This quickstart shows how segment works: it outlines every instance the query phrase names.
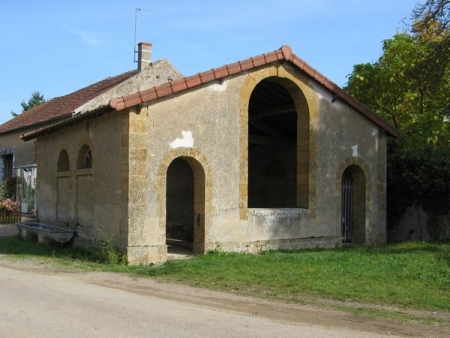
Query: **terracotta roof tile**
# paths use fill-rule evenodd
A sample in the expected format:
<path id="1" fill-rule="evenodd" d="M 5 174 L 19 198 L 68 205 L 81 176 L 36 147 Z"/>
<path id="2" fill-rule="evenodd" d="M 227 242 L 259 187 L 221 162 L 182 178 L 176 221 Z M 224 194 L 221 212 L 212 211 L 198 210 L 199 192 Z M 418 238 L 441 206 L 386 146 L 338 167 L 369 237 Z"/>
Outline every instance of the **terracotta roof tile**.
<path id="1" fill-rule="evenodd" d="M 291 61 L 293 60 L 291 59 L 295 56 L 292 52 L 291 46 L 285 45 L 280 48 L 283 55 L 286 60 Z"/>
<path id="2" fill-rule="evenodd" d="M 242 69 L 239 61 L 234 63 L 230 64 L 226 66 L 228 71 L 229 76 L 230 75 L 238 73 L 242 71 Z"/>
<path id="3" fill-rule="evenodd" d="M 229 75 L 228 71 L 227 66 L 224 66 L 214 69 L 214 72 L 215 78 L 220 78 L 225 77 Z"/>
<path id="4" fill-rule="evenodd" d="M 124 109 L 126 108 L 125 103 L 123 98 L 115 98 L 111 100 L 110 101 L 109 103 L 111 107 L 119 111 Z"/>
<path id="5" fill-rule="evenodd" d="M 307 75 L 328 89 L 336 98 L 340 99 L 348 104 L 367 118 L 392 135 L 396 137 L 400 137 L 401 133 L 391 126 L 378 115 L 373 112 L 323 75 L 293 53 L 290 47 L 285 45 L 278 50 L 241 61 L 233 63 L 197 74 L 160 85 L 144 91 L 118 98 L 114 98 L 110 100 L 110 107 L 118 111 L 122 110 L 133 105 L 153 100 L 214 81 L 219 80 L 231 75 L 237 74 L 244 71 L 253 69 L 270 63 L 287 61 L 290 62 Z M 40 133 L 36 133 L 31 136 L 35 137 Z"/>
<path id="6" fill-rule="evenodd" d="M 247 60 L 240 61 L 241 70 L 243 71 L 248 70 L 254 68 L 253 62 L 251 58 L 249 59 L 245 59 Z"/>
<path id="7" fill-rule="evenodd" d="M 200 85 L 202 83 L 199 74 L 198 74 L 185 78 L 187 87 L 190 88 Z"/>
<path id="8" fill-rule="evenodd" d="M 252 58 L 254 67 L 257 67 L 265 65 L 266 63 L 265 55 L 261 55 Z"/>
<path id="9" fill-rule="evenodd" d="M 126 107 L 131 107 L 139 104 L 142 102 L 140 92 L 136 92 L 138 93 L 132 93 L 134 94 L 127 95 L 125 102 Z"/>
<path id="10" fill-rule="evenodd" d="M 186 81 L 183 77 L 183 79 L 177 80 L 173 82 L 172 83 L 172 88 L 173 92 L 177 92 L 182 91 L 188 88 L 187 85 Z"/>
<path id="11" fill-rule="evenodd" d="M 266 63 L 270 63 L 274 62 L 278 60 L 278 57 L 276 52 L 270 52 L 272 53 L 267 53 L 265 56 L 265 61 Z"/>
<path id="12" fill-rule="evenodd" d="M 137 73 L 137 70 L 133 70 L 114 77 L 110 77 L 86 87 L 67 95 L 54 98 L 40 105 L 29 110 L 6 122 L 0 126 L 0 133 L 8 132 L 14 130 L 40 124 L 49 121 L 71 116 L 75 109 L 113 87 L 129 78 Z"/>
<path id="13" fill-rule="evenodd" d="M 156 88 L 156 93 L 158 97 L 163 97 L 171 94 L 173 91 L 171 87 L 171 83 L 169 82 L 167 83 L 165 83 L 157 87 Z"/>
<path id="14" fill-rule="evenodd" d="M 200 73 L 200 78 L 203 84 L 204 83 L 210 82 L 214 80 L 215 80 L 214 70 L 210 70 L 205 72 Z"/>
<path id="15" fill-rule="evenodd" d="M 201 84 L 220 79 L 230 75 L 278 61 L 286 60 L 291 62 L 309 76 L 329 90 L 338 97 L 368 118 L 370 120 L 384 129 L 393 136 L 399 137 L 400 133 L 367 107 L 362 104 L 307 63 L 292 52 L 291 47 L 286 45 L 275 51 L 257 56 L 238 62 L 233 63 L 204 72 L 197 74 L 193 76 L 177 80 L 170 87 L 170 83 L 161 85 L 155 88 L 159 97 L 169 95 L 175 92 L 179 92 L 183 88 L 192 88 Z M 112 99 L 110 103 L 111 107 L 117 110 L 121 110 L 122 105 L 116 103 L 116 99 Z M 126 107 L 129 107 L 128 101 L 130 94 L 122 99 L 126 102 Z"/>
<path id="16" fill-rule="evenodd" d="M 141 99 L 144 101 L 142 102 L 149 101 L 153 100 L 157 98 L 156 89 L 154 88 L 150 88 L 150 89 L 142 91 L 141 94 Z"/>
<path id="17" fill-rule="evenodd" d="M 280 49 L 276 51 L 275 50 L 277 57 L 278 60 L 283 60 L 284 58 L 283 53 L 281 49 Z"/>
<path id="18" fill-rule="evenodd" d="M 315 70 L 314 77 L 317 82 L 319 82 L 322 86 L 326 80 L 325 76 L 324 76 L 320 73 L 319 73 L 316 71 Z"/>

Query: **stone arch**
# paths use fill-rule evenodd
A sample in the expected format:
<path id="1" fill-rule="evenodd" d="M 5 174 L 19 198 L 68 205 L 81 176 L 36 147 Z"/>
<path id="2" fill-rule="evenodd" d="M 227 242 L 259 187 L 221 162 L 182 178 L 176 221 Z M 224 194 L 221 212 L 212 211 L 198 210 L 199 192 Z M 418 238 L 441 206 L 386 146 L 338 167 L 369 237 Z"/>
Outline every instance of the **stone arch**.
<path id="1" fill-rule="evenodd" d="M 270 81 L 282 86 L 291 97 L 297 112 L 297 133 L 296 137 L 297 149 L 295 154 L 297 158 L 296 163 L 295 196 L 294 207 L 310 209 L 310 214 L 314 217 L 317 204 L 316 199 L 315 176 L 316 133 L 313 127 L 317 120 L 317 106 L 314 92 L 301 75 L 282 65 L 278 64 L 248 74 L 241 89 L 239 101 L 241 130 L 240 137 L 240 195 L 239 206 L 241 219 L 246 219 L 247 215 L 249 192 L 249 128 L 249 115 L 250 101 L 255 88 L 263 81 Z"/>
<path id="2" fill-rule="evenodd" d="M 343 243 L 365 244 L 367 235 L 367 224 L 366 220 L 368 216 L 369 207 L 369 187 L 370 187 L 368 178 L 370 174 L 369 168 L 366 163 L 359 158 L 355 157 L 351 157 L 342 163 L 338 170 L 336 178 L 336 184 L 339 198 L 337 210 L 340 210 L 340 224 Z"/>
<path id="3" fill-rule="evenodd" d="M 59 154 L 57 162 L 57 172 L 65 172 L 70 170 L 70 162 L 68 153 L 66 149 L 62 149 Z"/>
<path id="4" fill-rule="evenodd" d="M 212 176 L 211 169 L 206 159 L 198 150 L 191 148 L 177 148 L 170 151 L 164 158 L 158 170 L 158 198 L 160 227 L 161 233 L 166 233 L 167 201 L 167 196 L 168 172 L 171 165 L 177 161 L 182 161 L 186 163 L 192 171 L 193 177 L 193 204 L 194 228 L 192 248 L 194 254 L 200 254 L 209 249 L 209 231 L 211 222 L 212 206 Z"/>
<path id="5" fill-rule="evenodd" d="M 92 152 L 88 144 L 83 144 L 79 150 L 78 154 L 77 163 L 77 169 L 91 169 L 93 166 L 93 161 Z"/>
<path id="6" fill-rule="evenodd" d="M 76 221 L 79 225 L 87 227 L 95 227 L 94 217 L 95 201 L 95 194 L 96 196 L 95 185 L 94 170 L 95 160 L 92 149 L 91 142 L 83 142 L 79 148 L 77 157 L 76 168 L 76 176 L 74 180 L 76 189 L 75 208 Z"/>

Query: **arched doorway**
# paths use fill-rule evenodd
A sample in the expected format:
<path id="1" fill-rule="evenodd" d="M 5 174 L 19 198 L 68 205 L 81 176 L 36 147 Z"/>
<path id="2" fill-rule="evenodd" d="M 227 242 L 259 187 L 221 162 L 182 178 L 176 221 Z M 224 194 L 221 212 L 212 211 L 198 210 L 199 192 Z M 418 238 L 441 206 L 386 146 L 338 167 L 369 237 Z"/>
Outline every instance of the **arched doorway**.
<path id="1" fill-rule="evenodd" d="M 363 171 L 358 165 L 352 165 L 346 168 L 342 176 L 341 197 L 341 234 L 343 242 L 344 243 L 364 244 L 366 232 L 365 229 L 366 207 L 366 179 Z"/>
<path id="2" fill-rule="evenodd" d="M 166 203 L 166 243 L 169 247 L 180 247 L 188 249 L 196 254 L 204 252 L 204 246 L 205 198 L 205 177 L 203 169 L 199 162 L 192 158 L 188 157 L 178 157 L 172 161 L 167 170 Z"/>

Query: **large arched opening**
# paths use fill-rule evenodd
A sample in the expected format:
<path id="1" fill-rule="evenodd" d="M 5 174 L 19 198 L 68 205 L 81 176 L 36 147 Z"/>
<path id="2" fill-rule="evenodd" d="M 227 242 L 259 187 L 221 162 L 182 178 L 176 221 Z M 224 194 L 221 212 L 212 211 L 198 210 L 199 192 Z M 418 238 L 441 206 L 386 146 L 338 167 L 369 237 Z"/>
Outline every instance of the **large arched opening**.
<path id="1" fill-rule="evenodd" d="M 254 88 L 250 97 L 248 109 L 248 208 L 309 208 L 309 112 L 305 97 L 299 88 L 289 80 L 276 77 L 269 77 L 259 82 Z"/>

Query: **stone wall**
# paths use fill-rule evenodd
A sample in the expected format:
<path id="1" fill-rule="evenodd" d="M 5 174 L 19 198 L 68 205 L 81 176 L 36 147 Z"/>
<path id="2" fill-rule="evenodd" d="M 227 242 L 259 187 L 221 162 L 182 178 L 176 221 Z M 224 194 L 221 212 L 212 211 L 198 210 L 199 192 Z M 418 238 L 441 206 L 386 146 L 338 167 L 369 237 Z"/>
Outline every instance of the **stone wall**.
<path id="1" fill-rule="evenodd" d="M 100 117 L 82 122 L 81 124 L 39 137 L 38 141 L 37 164 L 38 168 L 37 189 L 37 200 L 39 208 L 37 214 L 39 221 L 45 223 L 58 223 L 77 230 L 76 244 L 83 245 L 97 245 L 100 239 L 110 240 L 125 251 L 128 241 L 128 232 L 121 222 L 126 221 L 127 217 L 122 207 L 124 198 L 128 193 L 128 188 L 121 185 L 122 160 L 120 151 L 122 142 L 121 135 L 121 121 L 128 119 L 128 115 L 112 114 L 107 114 Z M 81 151 L 86 146 L 90 149 L 92 158 L 92 168 L 82 168 L 85 158 L 79 158 L 87 155 Z M 69 164 L 68 169 L 64 168 L 58 171 L 58 159 L 63 151 L 67 151 Z"/>
<path id="2" fill-rule="evenodd" d="M 341 228 L 341 181 L 346 168 L 352 168 L 359 175 L 355 206 L 358 211 L 357 224 L 362 230 L 359 242 L 370 245 L 386 243 L 385 210 L 385 183 L 386 136 L 366 118 L 342 102 L 334 100 L 334 95 L 286 63 L 257 69 L 231 77 L 120 112 L 111 112 L 99 117 L 38 138 L 38 189 L 39 217 L 41 222 L 65 222 L 79 231 L 78 242 L 95 242 L 105 233 L 126 253 L 130 264 L 162 263 L 167 259 L 167 223 L 181 217 L 167 209 L 174 194 L 189 195 L 191 207 L 186 209 L 185 216 L 192 214 L 187 226 L 194 253 L 202 253 L 219 247 L 228 251 L 258 252 L 262 250 L 314 247 L 333 247 L 342 243 Z M 275 82 L 283 87 L 295 106 L 297 117 L 295 149 L 277 155 L 277 150 L 267 153 L 269 158 L 294 168 L 294 177 L 285 178 L 288 185 L 296 185 L 286 195 L 289 202 L 282 207 L 249 207 L 248 163 L 249 153 L 249 102 L 256 87 L 261 81 Z M 76 169 L 80 149 L 86 144 L 92 152 L 93 167 L 85 169 Z M 64 148 L 70 157 L 70 170 L 57 172 L 57 158 Z M 192 169 L 187 176 L 180 170 L 176 177 L 166 174 L 176 159 Z M 258 165 L 263 165 L 264 154 L 258 154 L 255 171 L 258 176 Z M 185 192 L 170 188 L 172 183 L 184 188 Z M 297 157 L 295 163 L 288 158 L 293 154 Z M 265 190 L 264 183 L 255 188 Z"/>
<path id="3" fill-rule="evenodd" d="M 36 163 L 35 150 L 35 140 L 30 141 L 26 142 L 20 139 L 20 134 L 30 132 L 36 129 L 31 128 L 25 128 L 18 131 L 13 131 L 5 133 L 0 134 L 0 156 L 6 154 L 10 154 L 14 153 L 14 166 L 16 167 L 28 165 Z M 35 127 L 39 129 L 39 126 Z"/>
<path id="4" fill-rule="evenodd" d="M 407 208 L 402 216 L 394 223 L 389 224 L 388 229 L 388 241 L 391 242 L 414 241 L 446 241 L 450 240 L 450 213 L 442 215 L 428 213 L 420 206 L 414 205 Z"/>
<path id="5" fill-rule="evenodd" d="M 140 115 L 148 114 L 147 201 L 146 227 L 158 229 L 156 239 L 164 246 L 166 217 L 166 176 L 169 165 L 178 157 L 194 159 L 203 166 L 205 177 L 205 200 L 206 206 L 204 228 L 205 239 L 204 250 L 212 250 L 217 246 L 230 251 L 246 251 L 253 252 L 266 249 L 335 246 L 341 242 L 340 199 L 341 178 L 345 168 L 352 165 L 360 167 L 365 176 L 362 226 L 365 230 L 362 242 L 372 245 L 386 243 L 385 210 L 385 160 L 386 152 L 385 135 L 369 121 L 360 114 L 339 101 L 333 102 L 333 95 L 288 67 L 276 66 L 258 70 L 206 86 L 161 101 L 152 101 L 148 107 L 143 109 Z M 298 106 L 308 108 L 307 117 L 300 117 L 302 129 L 308 120 L 309 130 L 298 135 L 308 135 L 308 147 L 298 146 L 298 175 L 307 177 L 306 181 L 301 179 L 299 191 L 306 186 L 308 193 L 298 201 L 299 207 L 278 209 L 263 208 L 249 209 L 247 195 L 247 145 L 248 121 L 246 117 L 249 97 L 259 81 L 276 76 L 285 79 Z M 302 93 L 296 99 L 296 90 Z"/>

